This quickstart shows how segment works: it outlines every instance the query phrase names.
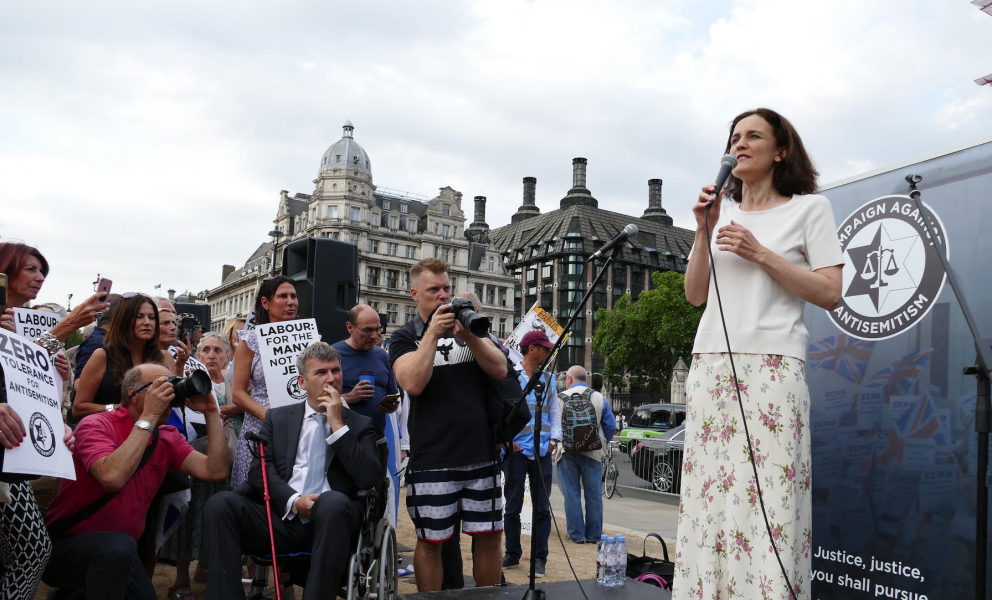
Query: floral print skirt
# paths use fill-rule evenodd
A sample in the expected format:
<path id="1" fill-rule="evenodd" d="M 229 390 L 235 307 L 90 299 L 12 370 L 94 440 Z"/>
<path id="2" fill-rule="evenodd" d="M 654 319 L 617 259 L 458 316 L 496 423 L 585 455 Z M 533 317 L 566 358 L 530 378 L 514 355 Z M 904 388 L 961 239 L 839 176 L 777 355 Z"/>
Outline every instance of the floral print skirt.
<path id="1" fill-rule="evenodd" d="M 809 599 L 811 559 L 811 452 L 809 418 L 810 401 L 803 360 L 773 355 L 734 354 L 747 427 L 751 437 L 761 493 L 771 527 L 770 536 L 762 512 L 728 354 L 696 354 L 686 382 L 687 410 L 674 592 L 675 600 L 790 599 L 789 591 L 772 546 L 776 547 L 799 599 Z"/>

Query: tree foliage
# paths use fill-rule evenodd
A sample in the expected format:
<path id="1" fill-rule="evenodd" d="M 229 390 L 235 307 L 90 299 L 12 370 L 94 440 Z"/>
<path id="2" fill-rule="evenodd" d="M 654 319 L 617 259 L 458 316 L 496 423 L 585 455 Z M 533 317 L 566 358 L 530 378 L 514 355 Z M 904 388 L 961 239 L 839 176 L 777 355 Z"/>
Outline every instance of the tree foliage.
<path id="1" fill-rule="evenodd" d="M 656 272 L 652 274 L 653 289 L 641 293 L 635 302 L 625 295 L 619 299 L 611 310 L 601 309 L 597 311 L 597 327 L 593 340 L 593 348 L 606 361 L 602 372 L 612 387 L 622 387 L 624 375 L 629 373 L 633 387 L 649 387 L 653 391 L 667 391 L 672 369 L 681 357 L 688 363 L 698 324 L 703 312 L 703 307 L 694 307 L 684 297 L 684 274 L 676 272 Z"/>

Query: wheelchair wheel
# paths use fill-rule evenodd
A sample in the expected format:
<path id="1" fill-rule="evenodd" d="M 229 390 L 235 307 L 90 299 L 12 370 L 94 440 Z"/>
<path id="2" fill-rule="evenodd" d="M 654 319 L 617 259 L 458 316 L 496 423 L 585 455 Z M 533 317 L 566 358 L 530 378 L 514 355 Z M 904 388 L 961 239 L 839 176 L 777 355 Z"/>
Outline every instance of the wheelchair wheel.
<path id="1" fill-rule="evenodd" d="M 358 543 L 359 550 L 351 555 L 348 568 L 347 575 L 348 580 L 347 585 L 347 600 L 355 600 L 366 597 L 367 586 L 365 584 L 361 561 L 362 535 L 360 532 Z"/>
<path id="2" fill-rule="evenodd" d="M 385 519 L 382 519 L 377 537 L 378 545 L 378 563 L 373 573 L 373 578 L 372 586 L 375 590 L 374 600 L 396 600 L 398 596 L 398 558 L 396 544 L 395 532 Z"/>

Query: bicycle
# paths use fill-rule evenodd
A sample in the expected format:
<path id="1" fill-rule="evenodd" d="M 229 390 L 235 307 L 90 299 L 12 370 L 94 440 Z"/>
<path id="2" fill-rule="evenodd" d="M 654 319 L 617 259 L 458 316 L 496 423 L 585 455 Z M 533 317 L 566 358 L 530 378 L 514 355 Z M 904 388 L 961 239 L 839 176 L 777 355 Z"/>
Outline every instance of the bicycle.
<path id="1" fill-rule="evenodd" d="M 602 474 L 603 492 L 609 500 L 617 491 L 617 482 L 619 471 L 614 460 L 613 455 L 618 446 L 618 442 L 610 441 L 602 460 L 603 468 Z"/>

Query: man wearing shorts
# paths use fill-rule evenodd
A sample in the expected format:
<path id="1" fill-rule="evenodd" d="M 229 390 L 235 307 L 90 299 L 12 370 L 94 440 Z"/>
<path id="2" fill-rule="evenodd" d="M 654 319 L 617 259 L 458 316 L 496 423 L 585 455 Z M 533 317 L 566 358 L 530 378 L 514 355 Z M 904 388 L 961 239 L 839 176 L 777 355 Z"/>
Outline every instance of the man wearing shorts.
<path id="1" fill-rule="evenodd" d="M 417 316 L 392 334 L 389 347 L 390 361 L 398 382 L 412 399 L 408 425 L 412 444 L 407 475 L 407 507 L 419 538 L 413 560 L 419 592 L 438 591 L 441 587 L 442 571 L 440 558 L 442 542 L 453 536 L 455 522 L 461 521 L 463 532 L 473 536 L 473 576 L 480 587 L 499 584 L 501 571 L 501 536 L 503 529 L 501 491 L 496 449 L 488 426 L 485 393 L 492 380 L 505 378 L 508 364 L 502 350 L 487 338 L 476 337 L 457 322 L 449 304 L 451 292 L 447 263 L 434 259 L 425 259 L 413 266 L 410 273 L 411 295 L 417 306 Z"/>

